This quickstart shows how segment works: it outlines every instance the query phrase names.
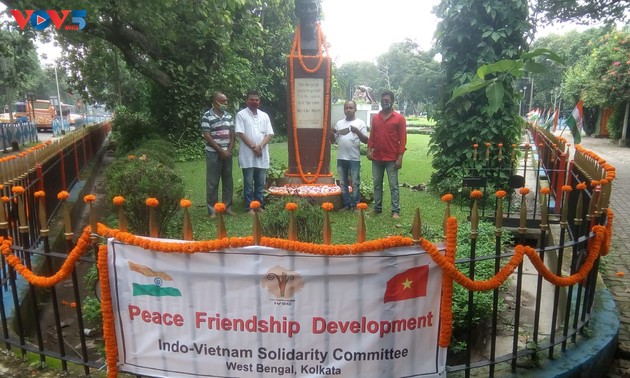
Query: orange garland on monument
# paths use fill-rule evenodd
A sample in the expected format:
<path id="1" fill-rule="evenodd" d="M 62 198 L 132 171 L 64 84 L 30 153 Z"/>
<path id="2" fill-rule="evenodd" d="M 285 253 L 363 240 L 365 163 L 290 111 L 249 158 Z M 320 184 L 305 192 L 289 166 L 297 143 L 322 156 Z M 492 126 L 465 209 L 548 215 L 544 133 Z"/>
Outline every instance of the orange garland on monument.
<path id="1" fill-rule="evenodd" d="M 293 122 L 293 139 L 297 166 L 300 177 L 305 184 L 314 184 L 320 176 L 324 158 L 327 134 L 327 127 L 323 126 L 320 154 L 316 171 L 312 178 L 307 178 L 302 167 L 298 143 L 297 132 L 297 124 L 295 100 L 294 95 L 291 98 L 291 114 Z M 297 57 L 303 70 L 308 73 L 314 73 L 319 70 L 324 59 L 324 56 L 320 50 L 317 55 L 318 63 L 312 70 L 305 65 L 301 52 L 300 35 L 300 26 L 298 25 L 289 58 L 289 85 L 293 94 L 295 84 L 293 58 Z M 324 105 L 323 123 L 328 119 L 330 108 L 330 81 L 329 78 L 326 82 Z M 325 40 L 319 23 L 317 23 L 317 30 L 318 48 L 323 45 L 327 57 L 328 52 Z M 327 59 L 326 69 L 328 78 L 330 77 L 331 69 L 331 60 Z"/>

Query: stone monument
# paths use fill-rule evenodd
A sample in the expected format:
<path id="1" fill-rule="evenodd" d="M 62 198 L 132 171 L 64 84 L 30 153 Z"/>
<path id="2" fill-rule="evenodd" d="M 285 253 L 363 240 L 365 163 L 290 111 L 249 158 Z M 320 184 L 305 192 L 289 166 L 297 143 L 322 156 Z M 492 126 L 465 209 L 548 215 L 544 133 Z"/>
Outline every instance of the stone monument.
<path id="1" fill-rule="evenodd" d="M 290 184 L 333 184 L 334 180 L 330 171 L 330 145 L 329 136 L 330 114 L 331 70 L 332 60 L 327 51 L 326 42 L 320 26 L 320 0 L 295 0 L 295 12 L 299 19 L 288 61 L 288 146 L 289 168 L 286 176 Z"/>

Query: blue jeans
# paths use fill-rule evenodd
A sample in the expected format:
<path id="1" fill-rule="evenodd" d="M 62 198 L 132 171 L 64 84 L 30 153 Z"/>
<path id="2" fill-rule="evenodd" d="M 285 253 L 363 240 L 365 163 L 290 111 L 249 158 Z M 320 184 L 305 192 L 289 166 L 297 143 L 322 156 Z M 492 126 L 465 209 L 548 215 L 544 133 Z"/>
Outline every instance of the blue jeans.
<path id="1" fill-rule="evenodd" d="M 219 181 L 221 181 L 222 189 L 222 201 L 225 205 L 227 209 L 231 209 L 233 196 L 232 157 L 222 160 L 217 152 L 206 150 L 206 196 L 208 212 L 210 214 L 214 214 L 214 206 L 218 201 L 218 193 Z"/>
<path id="2" fill-rule="evenodd" d="M 384 172 L 387 171 L 388 180 L 390 189 L 391 199 L 391 210 L 392 214 L 400 214 L 398 178 L 398 171 L 395 167 L 395 161 L 380 161 L 372 160 L 372 171 L 374 190 L 374 212 L 382 212 L 383 186 Z"/>
<path id="3" fill-rule="evenodd" d="M 245 208 L 249 210 L 250 203 L 254 200 L 259 201 L 262 207 L 264 205 L 263 196 L 266 177 L 266 169 L 260 168 L 242 168 L 244 185 L 243 195 L 244 195 Z"/>
<path id="4" fill-rule="evenodd" d="M 345 208 L 355 208 L 360 199 L 360 161 L 346 160 L 337 159 L 337 169 L 342 195 L 343 204 Z M 352 194 L 349 193 L 348 186 L 350 180 L 351 182 L 352 190 Z"/>

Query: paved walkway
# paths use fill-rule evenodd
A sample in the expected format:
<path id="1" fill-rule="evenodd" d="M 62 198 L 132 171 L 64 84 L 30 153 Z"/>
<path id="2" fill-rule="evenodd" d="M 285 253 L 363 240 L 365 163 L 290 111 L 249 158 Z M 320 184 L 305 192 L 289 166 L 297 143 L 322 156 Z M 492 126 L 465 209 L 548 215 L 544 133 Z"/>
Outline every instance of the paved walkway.
<path id="1" fill-rule="evenodd" d="M 630 378 L 630 257 L 629 253 L 630 249 L 630 148 L 624 147 L 619 147 L 610 140 L 588 137 L 583 137 L 581 145 L 586 148 L 595 152 L 616 168 L 617 175 L 613 183 L 610 207 L 614 210 L 613 237 L 611 252 L 607 257 L 603 258 L 600 268 L 600 273 L 614 298 L 621 317 L 617 358 L 605 377 L 614 378 Z"/>

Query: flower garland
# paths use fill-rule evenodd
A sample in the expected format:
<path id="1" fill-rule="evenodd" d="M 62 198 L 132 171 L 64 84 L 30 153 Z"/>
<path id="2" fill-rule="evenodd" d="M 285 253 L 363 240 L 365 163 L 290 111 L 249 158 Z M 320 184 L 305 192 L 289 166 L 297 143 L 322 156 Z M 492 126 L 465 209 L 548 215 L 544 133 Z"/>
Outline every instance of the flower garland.
<path id="1" fill-rule="evenodd" d="M 14 255 L 11 251 L 11 246 L 13 241 L 11 237 L 5 238 L 0 235 L 0 251 L 10 265 L 31 284 L 41 287 L 51 287 L 59 283 L 68 278 L 75 268 L 75 264 L 82 255 L 89 250 L 91 245 L 90 232 L 90 228 L 86 227 L 73 250 L 71 251 L 61 267 L 55 274 L 49 277 L 40 276 L 35 274 L 23 264 L 20 258 Z"/>
<path id="2" fill-rule="evenodd" d="M 106 360 L 108 377 L 113 378 L 118 377 L 118 368 L 117 363 L 118 357 L 118 353 L 115 330 L 114 317 L 110 287 L 108 265 L 107 261 L 108 257 L 107 245 L 100 245 L 98 251 L 97 264 L 101 289 L 101 311 L 103 323 L 103 335 L 105 346 Z"/>
<path id="3" fill-rule="evenodd" d="M 453 316 L 452 312 L 453 294 L 453 278 L 447 274 L 443 274 L 442 279 L 442 295 L 440 308 L 441 310 L 441 325 L 439 333 L 438 346 L 446 348 L 449 346 L 452 334 L 452 330 Z M 445 261 L 450 265 L 454 266 L 456 253 L 458 224 L 456 217 L 449 217 L 447 221 L 446 234 L 446 240 Z"/>
<path id="4" fill-rule="evenodd" d="M 307 178 L 302 167 L 298 142 L 297 131 L 297 119 L 294 88 L 295 88 L 294 66 L 293 61 L 296 56 L 303 70 L 308 73 L 312 74 L 320 70 L 325 55 L 319 50 L 319 46 L 324 46 L 324 51 L 327 57 L 329 56 L 325 40 L 318 22 L 316 26 L 318 39 L 318 64 L 314 69 L 310 69 L 304 64 L 301 52 L 300 37 L 300 27 L 296 27 L 296 32 L 289 58 L 289 84 L 291 96 L 291 115 L 293 122 L 293 140 L 295 157 L 299 175 L 303 182 L 309 184 L 315 183 L 320 176 L 326 148 L 328 126 L 322 125 L 322 135 L 320 153 L 318 164 L 315 173 L 312 178 Z M 324 79 L 326 87 L 325 90 L 323 122 L 324 124 L 329 117 L 330 109 L 330 80 Z M 330 78 L 332 61 L 329 57 L 326 61 L 326 77 Z"/>
<path id="5" fill-rule="evenodd" d="M 593 230 L 595 237 L 589 242 L 587 258 L 575 274 L 565 277 L 557 276 L 546 267 L 534 248 L 528 246 L 518 245 L 515 247 L 514 254 L 507 264 L 496 274 L 487 280 L 479 281 L 472 280 L 447 261 L 446 257 L 439 253 L 437 247 L 425 239 L 421 239 L 421 245 L 438 265 L 442 268 L 444 272 L 459 284 L 471 291 L 484 291 L 493 290 L 499 288 L 522 262 L 525 254 L 527 255 L 537 270 L 546 280 L 555 285 L 560 286 L 570 286 L 582 281 L 591 270 L 595 261 L 600 255 L 600 251 L 604 241 L 606 231 L 604 226 L 594 226 Z"/>

